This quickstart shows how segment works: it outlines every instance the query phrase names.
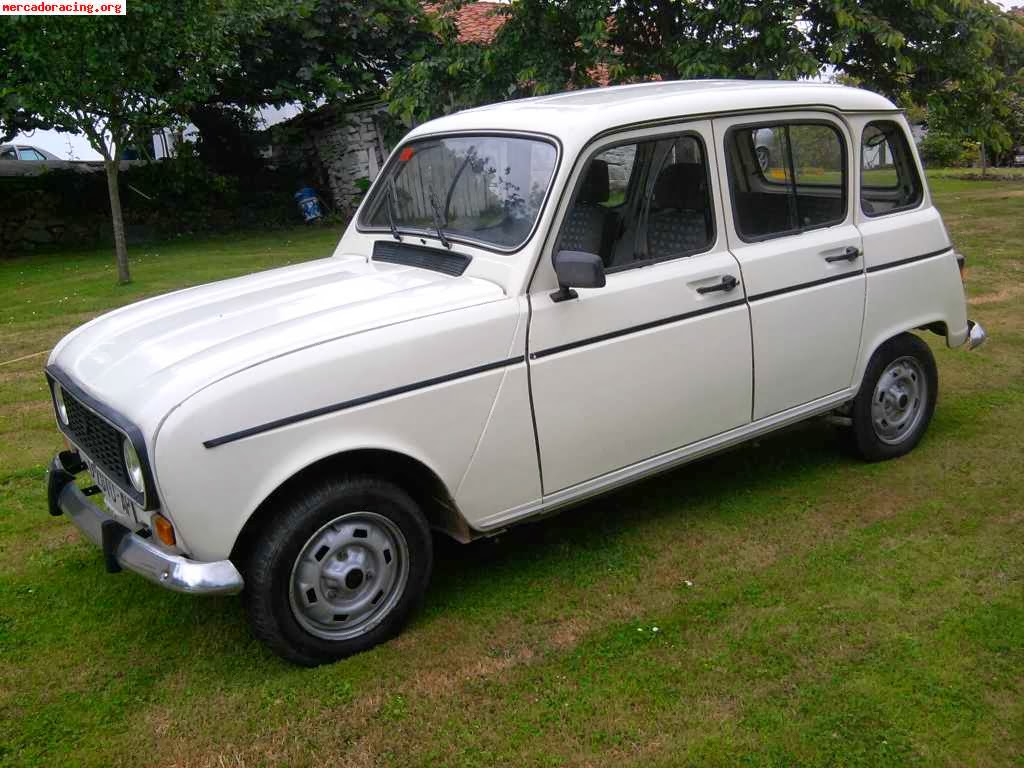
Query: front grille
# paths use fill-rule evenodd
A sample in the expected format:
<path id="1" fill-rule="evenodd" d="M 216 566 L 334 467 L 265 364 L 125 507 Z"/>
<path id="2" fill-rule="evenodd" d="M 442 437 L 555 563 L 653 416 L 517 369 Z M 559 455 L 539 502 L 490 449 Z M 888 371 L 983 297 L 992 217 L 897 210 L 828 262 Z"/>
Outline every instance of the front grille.
<path id="1" fill-rule="evenodd" d="M 63 395 L 68 417 L 67 430 L 71 438 L 84 452 L 105 474 L 124 488 L 130 487 L 124 464 L 122 449 L 122 435 L 111 425 L 84 406 L 65 389 Z"/>

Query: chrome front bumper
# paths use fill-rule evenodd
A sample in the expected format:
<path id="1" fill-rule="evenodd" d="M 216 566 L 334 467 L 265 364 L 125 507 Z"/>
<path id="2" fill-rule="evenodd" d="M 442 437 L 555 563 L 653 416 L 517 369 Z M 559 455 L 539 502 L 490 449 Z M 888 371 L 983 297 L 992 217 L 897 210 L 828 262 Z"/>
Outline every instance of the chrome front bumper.
<path id="1" fill-rule="evenodd" d="M 173 591 L 191 594 L 233 594 L 241 591 L 244 583 L 242 577 L 231 561 L 199 562 L 177 555 L 166 553 L 142 536 L 133 532 L 98 509 L 74 483 L 74 476 L 81 467 L 76 454 L 65 452 L 54 458 L 48 470 L 48 501 L 51 515 L 67 514 L 85 536 L 103 549 L 108 572 L 119 572 L 122 568 L 132 571 L 157 584 Z"/>
<path id="2" fill-rule="evenodd" d="M 968 350 L 973 350 L 983 345 L 987 339 L 987 335 L 981 324 L 974 321 L 968 320 L 968 333 L 967 346 Z"/>

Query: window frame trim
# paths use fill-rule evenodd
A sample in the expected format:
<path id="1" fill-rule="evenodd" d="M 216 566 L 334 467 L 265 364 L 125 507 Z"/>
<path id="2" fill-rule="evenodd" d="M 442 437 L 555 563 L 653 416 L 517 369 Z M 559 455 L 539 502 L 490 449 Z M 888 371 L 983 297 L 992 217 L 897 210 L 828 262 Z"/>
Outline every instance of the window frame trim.
<path id="1" fill-rule="evenodd" d="M 923 206 L 925 199 L 925 190 L 924 181 L 918 167 L 910 141 L 903 126 L 899 121 L 892 119 L 878 119 L 876 120 L 869 120 L 860 128 L 859 153 L 860 177 L 858 181 L 858 206 L 861 214 L 868 218 L 875 219 L 886 216 L 916 210 Z M 864 133 L 868 127 L 874 124 L 888 122 L 896 126 L 904 143 L 904 147 L 907 152 L 906 157 L 918 183 L 916 184 L 917 201 L 882 212 L 870 213 L 864 209 L 864 189 L 870 186 L 863 183 L 863 139 Z M 899 185 L 895 187 L 869 187 L 880 189 L 899 189 Z"/>
<path id="2" fill-rule="evenodd" d="M 701 249 L 657 258 L 651 258 L 614 267 L 604 268 L 605 275 L 613 275 L 670 261 L 702 255 L 713 251 L 718 240 L 719 231 L 713 189 L 708 145 L 701 133 L 692 127 L 659 134 L 632 138 L 601 144 L 594 148 L 583 158 L 580 175 L 573 189 L 558 231 L 553 241 L 550 257 L 553 265 L 558 246 L 561 241 L 563 231 L 567 224 L 569 211 L 574 207 L 581 182 L 591 161 L 600 154 L 618 147 L 653 143 L 686 137 L 695 138 L 702 152 L 711 216 L 711 225 L 708 244 Z M 635 169 L 631 169 L 630 176 L 632 180 Z"/>
<path id="3" fill-rule="evenodd" d="M 751 244 L 802 234 L 806 232 L 842 225 L 851 215 L 850 197 L 850 183 L 852 179 L 849 169 L 849 147 L 839 122 L 834 122 L 823 117 L 814 117 L 756 121 L 732 125 L 727 129 L 723 138 L 722 147 L 725 160 L 733 227 L 742 243 Z M 799 221 L 796 228 L 759 236 L 748 236 L 740 229 L 736 203 L 736 192 L 733 173 L 734 169 L 734 162 L 729 148 L 734 132 L 756 128 L 793 125 L 822 125 L 831 129 L 838 137 L 842 150 L 842 172 L 845 182 L 841 186 L 844 205 L 843 215 L 838 219 L 811 226 L 799 226 Z M 797 186 L 794 167 L 791 171 L 793 176 L 792 193 L 786 195 L 791 199 L 796 196 Z M 791 166 L 793 165 L 792 152 L 790 144 L 789 150 Z"/>

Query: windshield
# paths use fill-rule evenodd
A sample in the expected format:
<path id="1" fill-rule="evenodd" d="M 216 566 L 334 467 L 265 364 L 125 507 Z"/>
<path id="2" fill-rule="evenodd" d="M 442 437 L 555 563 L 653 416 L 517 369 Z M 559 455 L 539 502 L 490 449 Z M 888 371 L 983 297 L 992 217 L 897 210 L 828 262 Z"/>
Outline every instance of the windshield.
<path id="1" fill-rule="evenodd" d="M 361 220 L 362 226 L 390 230 L 397 234 L 412 231 L 437 237 L 445 243 L 448 236 L 474 240 L 503 249 L 516 249 L 528 239 L 539 213 L 553 175 L 557 153 L 554 145 L 543 140 L 500 136 L 462 136 L 411 142 L 404 146 L 375 187 Z"/>

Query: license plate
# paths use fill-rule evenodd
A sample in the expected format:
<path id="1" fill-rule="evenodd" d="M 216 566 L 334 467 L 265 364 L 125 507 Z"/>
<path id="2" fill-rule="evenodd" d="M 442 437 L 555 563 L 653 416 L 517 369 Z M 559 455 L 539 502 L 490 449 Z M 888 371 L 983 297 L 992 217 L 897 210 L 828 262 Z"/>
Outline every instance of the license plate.
<path id="1" fill-rule="evenodd" d="M 138 523 L 140 510 L 137 504 L 107 476 L 88 457 L 83 457 L 90 474 L 93 478 L 95 483 L 100 489 L 106 506 L 114 517 L 133 524 Z"/>

